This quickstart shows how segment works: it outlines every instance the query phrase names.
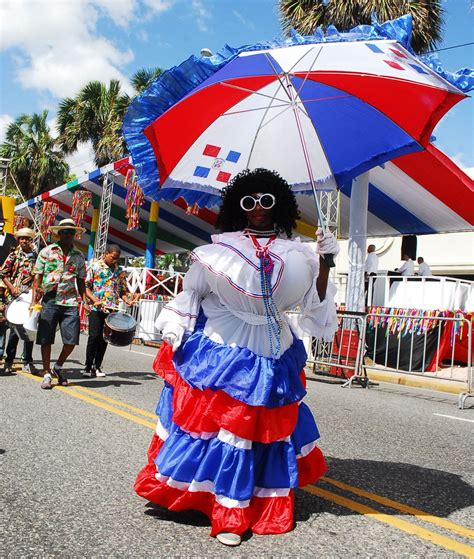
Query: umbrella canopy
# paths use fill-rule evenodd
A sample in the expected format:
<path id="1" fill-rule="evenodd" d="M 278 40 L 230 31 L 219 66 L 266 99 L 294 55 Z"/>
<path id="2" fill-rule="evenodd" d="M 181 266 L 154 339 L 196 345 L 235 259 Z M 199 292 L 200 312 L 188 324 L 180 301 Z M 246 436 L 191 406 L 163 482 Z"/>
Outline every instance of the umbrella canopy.
<path id="1" fill-rule="evenodd" d="M 400 43 L 392 39 L 384 27 L 362 26 L 347 34 L 332 33 L 328 36 L 294 37 L 286 41 L 229 49 L 210 60 L 192 57 L 181 65 L 166 72 L 133 102 L 124 120 L 124 134 L 136 168 L 139 184 L 147 195 L 157 199 L 174 199 L 183 195 L 188 202 L 210 207 L 218 201 L 220 191 L 236 173 L 245 168 L 265 167 L 279 172 L 293 187 L 296 192 L 312 192 L 312 186 L 327 190 L 346 185 L 356 176 L 395 157 L 422 150 L 428 143 L 432 131 L 438 120 L 465 95 L 421 61 Z"/>
<path id="2" fill-rule="evenodd" d="M 430 144 L 425 151 L 406 155 L 370 171 L 367 232 L 370 237 L 383 237 L 396 235 L 468 231 L 474 228 L 474 182 L 445 155 Z M 15 214 L 28 216 L 28 209 L 33 209 L 38 201 L 53 201 L 59 204 L 58 220 L 71 216 L 73 193 L 79 188 L 88 190 L 99 197 L 102 193 L 103 174 L 110 173 L 114 179 L 111 216 L 108 234 L 110 242 L 120 245 L 124 256 L 143 256 L 145 252 L 150 211 L 150 201 L 146 199 L 141 211 L 140 229 L 131 231 L 126 231 L 124 176 L 131 163 L 128 158 L 93 171 L 79 178 L 16 206 Z M 215 232 L 216 211 L 201 208 L 196 215 L 186 214 L 186 203 L 180 197 L 177 201 L 160 203 L 156 255 L 185 251 L 210 241 L 210 235 Z M 316 222 L 316 213 L 313 201 L 309 196 L 297 195 L 302 217 L 297 233 L 304 238 L 305 233 L 313 235 Z M 349 208 L 351 191 L 350 187 L 341 189 L 340 205 L 339 236 L 347 239 L 349 228 Z M 93 208 L 89 208 L 82 224 L 87 230 L 80 241 L 86 246 L 89 242 Z"/>

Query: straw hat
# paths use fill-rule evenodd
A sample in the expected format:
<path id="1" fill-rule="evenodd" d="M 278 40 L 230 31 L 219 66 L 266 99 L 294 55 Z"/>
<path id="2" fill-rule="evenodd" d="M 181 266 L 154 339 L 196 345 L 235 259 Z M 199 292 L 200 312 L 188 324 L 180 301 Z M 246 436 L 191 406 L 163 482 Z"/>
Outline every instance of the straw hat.
<path id="1" fill-rule="evenodd" d="M 24 237 L 28 237 L 32 239 L 34 239 L 36 235 L 34 231 L 30 228 L 26 227 L 24 227 L 13 233 L 16 238 Z"/>
<path id="2" fill-rule="evenodd" d="M 73 229 L 82 233 L 83 233 L 87 230 L 85 228 L 77 226 L 74 221 L 74 220 L 70 218 L 67 218 L 60 221 L 58 226 L 51 226 L 49 229 L 50 232 L 54 234 L 58 234 L 60 230 Z"/>

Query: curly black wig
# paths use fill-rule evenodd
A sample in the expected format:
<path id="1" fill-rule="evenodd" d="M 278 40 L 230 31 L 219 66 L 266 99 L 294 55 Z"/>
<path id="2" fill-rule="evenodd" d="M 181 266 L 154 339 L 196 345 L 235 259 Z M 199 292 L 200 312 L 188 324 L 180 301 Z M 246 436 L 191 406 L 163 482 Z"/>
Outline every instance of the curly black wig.
<path id="1" fill-rule="evenodd" d="M 290 239 L 292 235 L 292 231 L 296 226 L 296 220 L 300 217 L 295 196 L 288 183 L 278 173 L 262 168 L 251 170 L 243 170 L 235 176 L 221 194 L 223 202 L 215 225 L 223 232 L 239 231 L 245 229 L 248 225 L 246 213 L 240 206 L 240 200 L 245 195 L 259 192 L 274 194 L 276 201 L 273 211 L 273 219 L 276 231 L 280 234 L 284 232 Z"/>

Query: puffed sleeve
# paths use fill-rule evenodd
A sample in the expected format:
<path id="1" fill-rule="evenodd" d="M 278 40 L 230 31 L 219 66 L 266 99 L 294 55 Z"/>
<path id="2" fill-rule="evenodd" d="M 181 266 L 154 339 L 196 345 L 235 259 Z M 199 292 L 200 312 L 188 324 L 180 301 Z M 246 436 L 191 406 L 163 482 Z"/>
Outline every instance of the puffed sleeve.
<path id="1" fill-rule="evenodd" d="M 328 281 L 325 299 L 321 301 L 317 290 L 316 281 L 314 281 L 310 289 L 305 295 L 301 304 L 301 314 L 298 325 L 305 333 L 328 342 L 332 340 L 337 328 L 337 318 L 335 300 L 336 288 L 332 282 Z M 309 262 L 312 268 L 313 277 L 317 278 L 319 271 L 319 256 L 311 252 L 307 252 Z"/>
<path id="2" fill-rule="evenodd" d="M 206 276 L 206 271 L 199 262 L 195 262 L 191 267 L 184 278 L 183 289 L 178 295 L 163 308 L 155 323 L 157 329 L 162 331 L 162 335 L 163 339 L 172 345 L 174 350 L 178 348 L 182 341 L 184 335 L 191 333 L 194 329 L 200 306 L 201 301 L 210 291 Z"/>

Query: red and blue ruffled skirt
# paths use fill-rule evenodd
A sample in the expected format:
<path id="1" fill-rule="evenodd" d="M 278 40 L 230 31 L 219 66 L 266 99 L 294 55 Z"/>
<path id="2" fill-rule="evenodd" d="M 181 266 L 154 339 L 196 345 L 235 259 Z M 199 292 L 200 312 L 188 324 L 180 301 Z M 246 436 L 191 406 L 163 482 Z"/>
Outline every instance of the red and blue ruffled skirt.
<path id="1" fill-rule="evenodd" d="M 154 362 L 153 368 L 165 383 L 157 408 L 158 422 L 148 453 L 148 463 L 140 472 L 134 486 L 137 493 L 152 502 L 174 511 L 193 509 L 205 513 L 212 523 L 211 536 L 225 531 L 240 534 L 248 530 L 258 534 L 277 534 L 293 529 L 293 489 L 318 481 L 326 470 L 325 460 L 316 443 L 319 438 L 318 428 L 309 408 L 301 401 L 306 392 L 303 369 L 307 355 L 301 341 L 297 339 L 277 361 L 256 355 L 247 349 L 217 344 L 204 334 L 205 317 L 201 314 L 193 333 L 173 355 L 170 345 L 163 343 Z"/>

